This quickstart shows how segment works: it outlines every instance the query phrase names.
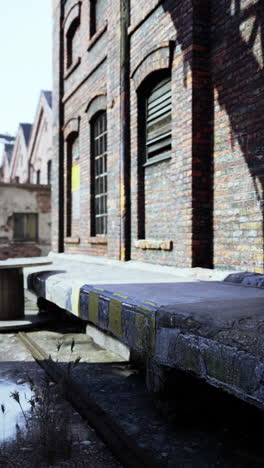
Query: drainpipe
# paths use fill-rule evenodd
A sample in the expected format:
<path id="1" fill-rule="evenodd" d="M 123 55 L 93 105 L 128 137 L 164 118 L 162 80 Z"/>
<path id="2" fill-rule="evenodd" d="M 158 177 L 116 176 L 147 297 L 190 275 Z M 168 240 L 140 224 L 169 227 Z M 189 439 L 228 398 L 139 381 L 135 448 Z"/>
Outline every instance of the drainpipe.
<path id="1" fill-rule="evenodd" d="M 121 223 L 120 234 L 120 258 L 122 261 L 126 261 L 130 259 L 130 245 L 131 239 L 130 228 L 131 224 L 130 203 L 130 45 L 128 33 L 129 20 L 130 16 L 130 0 L 120 0 L 120 21 L 121 25 L 120 52 L 120 120 L 121 128 L 120 161 L 120 218 Z"/>
<path id="2" fill-rule="evenodd" d="M 59 101 L 58 116 L 58 129 L 57 127 L 59 141 L 58 142 L 58 252 L 64 252 L 64 139 L 62 130 L 64 126 L 64 106 L 62 100 L 64 93 L 64 81 L 63 77 L 64 71 L 64 38 L 63 31 L 64 9 L 64 2 L 60 2 L 60 19 L 59 42 L 59 72 L 58 95 L 57 97 Z"/>

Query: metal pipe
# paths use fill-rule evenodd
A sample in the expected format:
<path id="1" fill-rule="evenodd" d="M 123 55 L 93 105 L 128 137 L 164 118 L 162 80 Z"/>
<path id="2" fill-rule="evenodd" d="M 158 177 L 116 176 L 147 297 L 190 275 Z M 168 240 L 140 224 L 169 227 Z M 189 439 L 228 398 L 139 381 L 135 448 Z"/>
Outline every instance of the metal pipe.
<path id="1" fill-rule="evenodd" d="M 130 13 L 130 0 L 120 0 L 120 26 L 121 30 L 120 47 L 120 121 L 121 125 L 120 132 L 120 226 L 120 260 L 125 261 L 130 259 L 131 216 L 130 209 L 130 75 L 130 42 L 128 32 Z"/>

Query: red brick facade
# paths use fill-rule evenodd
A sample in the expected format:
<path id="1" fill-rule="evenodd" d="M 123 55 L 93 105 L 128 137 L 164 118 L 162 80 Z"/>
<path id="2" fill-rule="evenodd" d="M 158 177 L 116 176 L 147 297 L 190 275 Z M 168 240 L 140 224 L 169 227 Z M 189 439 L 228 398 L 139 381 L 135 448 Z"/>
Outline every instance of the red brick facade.
<path id="1" fill-rule="evenodd" d="M 108 256 L 114 258 L 139 260 L 182 267 L 196 266 L 258 271 L 263 271 L 263 164 L 264 160 L 263 111 L 263 48 L 263 13 L 260 1 L 246 0 L 154 0 L 146 2 L 142 0 L 94 1 L 96 12 L 90 0 L 54 0 L 54 122 L 53 249 L 66 252 Z M 172 128 L 171 149 L 166 158 L 154 158 L 146 164 L 143 137 L 145 127 L 141 104 L 153 84 L 164 76 L 171 76 Z M 95 235 L 92 228 L 94 215 L 92 208 L 94 200 L 93 139 L 91 128 L 93 120 L 101 112 L 107 112 L 107 153 L 108 231 L 106 236 Z M 69 163 L 71 143 L 78 138 L 79 157 Z"/>

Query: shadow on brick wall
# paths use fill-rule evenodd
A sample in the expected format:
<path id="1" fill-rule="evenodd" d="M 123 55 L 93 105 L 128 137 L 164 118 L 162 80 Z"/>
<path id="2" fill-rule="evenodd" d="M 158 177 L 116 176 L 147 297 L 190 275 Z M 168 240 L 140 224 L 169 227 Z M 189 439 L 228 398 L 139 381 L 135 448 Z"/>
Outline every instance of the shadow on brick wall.
<path id="1" fill-rule="evenodd" d="M 198 170 L 198 178 L 194 175 L 193 224 L 194 240 L 193 244 L 194 266 L 205 266 L 197 250 L 203 255 L 208 251 L 209 263 L 213 261 L 213 187 L 214 183 L 213 176 L 214 128 L 213 116 L 214 112 L 214 93 L 221 110 L 225 111 L 229 120 L 229 140 L 221 142 L 227 154 L 232 155 L 238 142 L 254 186 L 256 200 L 262 206 L 264 195 L 263 191 L 264 175 L 264 115 L 263 102 L 264 78 L 263 74 L 264 54 L 264 1 L 220 0 L 188 0 L 184 2 L 167 0 L 163 4 L 164 11 L 169 13 L 174 23 L 177 34 L 177 43 L 181 46 L 184 56 L 184 74 L 185 86 L 188 67 L 192 68 L 193 76 L 204 67 L 203 72 L 205 78 L 207 66 L 210 76 L 208 83 L 201 87 L 203 95 L 202 100 L 208 107 L 208 120 L 203 122 L 207 136 L 207 143 L 199 145 L 196 136 L 199 129 L 194 127 L 200 110 L 195 108 L 195 81 L 194 79 L 193 136 L 193 169 L 199 168 L 201 154 L 206 160 L 205 166 L 201 168 L 206 176 L 202 183 Z M 192 43 L 202 47 L 206 65 L 195 48 L 190 52 L 190 47 Z M 241 191 L 246 190 L 244 176 L 241 176 Z M 241 193 L 240 203 L 249 199 L 248 195 Z M 205 190 L 202 205 L 199 195 Z M 192 15 L 194 20 L 194 29 L 191 31 Z M 209 227 L 207 235 L 205 233 L 205 224 Z"/>

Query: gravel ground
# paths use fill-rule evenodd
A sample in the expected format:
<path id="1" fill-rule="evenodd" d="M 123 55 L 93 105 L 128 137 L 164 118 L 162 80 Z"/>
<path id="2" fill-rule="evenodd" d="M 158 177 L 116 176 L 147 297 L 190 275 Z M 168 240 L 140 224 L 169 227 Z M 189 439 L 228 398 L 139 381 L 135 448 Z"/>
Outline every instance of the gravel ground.
<path id="1" fill-rule="evenodd" d="M 48 461 L 39 446 L 39 440 L 36 436 L 36 420 L 32 428 L 35 434 L 30 430 L 26 431 L 19 437 L 0 443 L 0 467 L 44 467 L 48 466 L 61 467 L 74 467 L 115 468 L 121 466 L 95 432 L 80 416 L 69 403 L 62 399 L 60 390 L 57 385 L 51 382 L 47 384 L 44 371 L 34 360 L 14 334 L 1 334 L 0 339 L 0 349 L 5 350 L 0 357 L 0 382 L 10 382 L 21 395 L 20 388 L 24 389 L 23 384 L 29 379 L 33 381 L 39 393 L 44 392 L 48 385 L 49 389 L 49 413 L 46 418 L 46 424 L 51 426 L 51 432 L 55 439 L 52 445 L 54 452 L 54 460 Z M 59 338 L 63 334 L 52 332 L 39 332 L 45 336 L 44 343 L 49 338 Z M 4 416 L 0 411 L 0 441 L 2 436 Z M 8 412 L 9 396 L 4 402 L 0 401 L 0 405 L 4 404 Z M 62 429 L 62 422 L 65 426 L 65 414 L 67 417 L 68 431 Z M 63 444 L 57 443 L 58 447 L 54 449 L 56 438 L 59 442 L 61 436 Z M 54 433 L 54 425 L 58 425 L 58 431 Z M 49 342 L 52 349 L 54 343 L 52 339 Z M 40 430 L 44 430 L 40 423 Z"/>

